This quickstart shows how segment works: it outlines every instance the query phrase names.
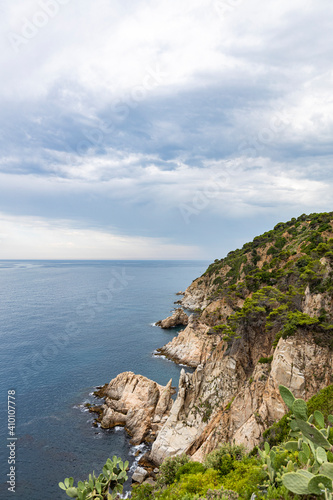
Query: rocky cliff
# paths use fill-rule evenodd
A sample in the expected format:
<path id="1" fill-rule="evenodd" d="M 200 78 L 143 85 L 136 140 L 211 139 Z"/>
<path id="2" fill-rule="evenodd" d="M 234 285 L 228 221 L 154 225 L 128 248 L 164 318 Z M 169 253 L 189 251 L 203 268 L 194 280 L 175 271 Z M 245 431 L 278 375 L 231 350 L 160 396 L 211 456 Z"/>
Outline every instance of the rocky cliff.
<path id="1" fill-rule="evenodd" d="M 214 261 L 203 275 L 189 286 L 180 302 L 184 308 L 195 310 L 184 330 L 159 351 L 175 361 L 197 368 L 193 374 L 181 372 L 177 397 L 172 406 L 168 403 L 163 423 L 157 430 L 150 457 L 156 463 L 161 463 L 165 457 L 185 452 L 199 461 L 221 442 L 233 440 L 250 448 L 259 443 L 265 429 L 287 411 L 278 392 L 279 383 L 289 387 L 296 397 L 308 398 L 333 381 L 333 213 L 319 214 L 303 215 L 286 223 L 281 223 L 236 251 L 231 252 L 223 259 Z"/>
<path id="2" fill-rule="evenodd" d="M 101 428 L 112 428 L 116 426 L 124 426 L 128 432 L 132 437 L 131 443 L 137 445 L 144 440 L 151 440 L 155 438 L 156 434 L 166 420 L 172 405 L 172 401 L 171 397 L 174 392 L 171 386 L 171 379 L 165 388 L 141 375 L 137 375 L 131 372 L 125 372 L 120 374 L 105 387 L 101 395 L 105 398 L 105 403 L 102 407 Z"/>

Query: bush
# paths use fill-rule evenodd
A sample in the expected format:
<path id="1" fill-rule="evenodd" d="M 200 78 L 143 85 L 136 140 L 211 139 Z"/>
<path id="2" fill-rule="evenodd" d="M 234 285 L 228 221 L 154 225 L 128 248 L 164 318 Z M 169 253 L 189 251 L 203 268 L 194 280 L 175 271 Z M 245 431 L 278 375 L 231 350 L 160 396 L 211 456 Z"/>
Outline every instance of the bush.
<path id="1" fill-rule="evenodd" d="M 294 498 L 294 495 L 283 486 L 276 487 L 270 486 L 267 489 L 267 493 L 264 495 L 258 495 L 259 500 L 260 499 L 267 500 L 290 500 Z"/>
<path id="2" fill-rule="evenodd" d="M 177 473 L 181 467 L 189 462 L 189 457 L 184 454 L 176 456 L 166 458 L 160 468 L 160 472 L 158 478 L 158 485 L 161 486 L 170 485 L 175 481 Z"/>
<path id="3" fill-rule="evenodd" d="M 179 483 L 180 487 L 179 491 L 180 497 L 186 493 L 199 494 L 201 495 L 206 493 L 208 489 L 213 489 L 221 485 L 221 483 L 218 472 L 212 469 L 208 469 L 205 473 L 190 474 L 182 476 Z"/>
<path id="4" fill-rule="evenodd" d="M 287 440 L 290 429 L 289 427 L 289 423 L 288 419 L 290 415 L 290 411 L 289 413 L 285 415 L 277 422 L 276 422 L 263 433 L 263 438 L 269 443 L 270 447 L 272 447 L 282 443 L 283 441 Z"/>
<path id="5" fill-rule="evenodd" d="M 246 453 L 243 445 L 234 445 L 229 443 L 225 443 L 220 445 L 217 449 L 213 450 L 210 454 L 208 454 L 204 462 L 204 466 L 209 469 L 211 468 L 216 470 L 222 475 L 226 475 L 233 469 L 234 465 L 234 461 L 242 460 Z"/>
<path id="6" fill-rule="evenodd" d="M 148 484 L 144 484 L 140 485 L 133 485 L 131 499 L 134 500 L 152 500 L 155 498 L 154 493 L 154 488 L 152 485 Z"/>
<path id="7" fill-rule="evenodd" d="M 268 364 L 272 362 L 273 358 L 273 356 L 269 356 L 271 357 L 261 357 L 258 362 L 259 363 L 264 364 Z"/>
<path id="8" fill-rule="evenodd" d="M 206 498 L 201 498 L 198 500 L 237 500 L 239 496 L 238 493 L 235 492 L 231 490 L 226 490 L 222 488 L 218 490 L 208 490 L 206 494 Z"/>
<path id="9" fill-rule="evenodd" d="M 162 500 L 180 500 L 197 498 L 206 494 L 207 490 L 213 490 L 221 487 L 221 481 L 217 471 L 210 469 L 203 473 L 191 474 L 185 474 L 180 477 L 180 481 L 170 485 L 165 489 L 156 492 L 154 498 Z"/>
<path id="10" fill-rule="evenodd" d="M 185 474 L 192 474 L 203 473 L 207 470 L 206 469 L 202 463 L 193 461 L 190 461 L 179 468 L 177 473 L 175 477 L 176 481 L 179 481 L 181 476 Z"/>
<path id="11" fill-rule="evenodd" d="M 244 458 L 241 462 L 235 461 L 234 464 L 234 469 L 227 476 L 223 477 L 222 482 L 224 488 L 232 490 L 238 493 L 240 498 L 246 500 L 250 499 L 253 493 L 258 494 L 258 486 L 262 483 L 265 478 L 266 474 L 262 469 L 257 459 L 253 458 Z"/>

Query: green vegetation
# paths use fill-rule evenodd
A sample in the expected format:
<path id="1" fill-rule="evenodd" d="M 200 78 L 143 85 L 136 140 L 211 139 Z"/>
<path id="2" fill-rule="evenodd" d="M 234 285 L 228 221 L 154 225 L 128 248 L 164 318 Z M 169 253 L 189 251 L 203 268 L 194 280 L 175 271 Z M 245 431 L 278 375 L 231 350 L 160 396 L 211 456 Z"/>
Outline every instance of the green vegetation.
<path id="1" fill-rule="evenodd" d="M 222 323 L 218 308 L 209 318 L 213 333 L 220 334 L 231 345 L 243 336 L 249 327 L 256 329 L 269 336 L 273 349 L 281 337 L 285 338 L 295 335 L 299 332 L 311 334 L 316 344 L 333 348 L 333 311 L 312 311 L 310 315 L 303 313 L 305 295 L 309 290 L 311 294 L 322 293 L 331 301 L 333 297 L 333 212 L 317 214 L 302 215 L 287 222 L 277 224 L 274 229 L 254 238 L 252 242 L 244 244 L 242 248 L 231 252 L 223 259 L 214 261 L 201 278 L 211 291 L 209 300 L 224 300 L 235 311 Z M 243 299 L 245 303 L 239 308 L 239 299 Z"/>
<path id="2" fill-rule="evenodd" d="M 242 283 L 243 293 L 246 286 L 246 293 L 255 292 L 263 286 L 272 286 L 276 284 L 283 288 L 296 282 L 309 284 L 315 288 L 317 282 L 310 279 L 315 277 L 311 271 L 316 275 L 320 272 L 320 258 L 325 257 L 331 261 L 333 256 L 333 230 L 332 226 L 333 212 L 317 214 L 302 215 L 297 219 L 293 218 L 289 222 L 277 224 L 274 229 L 254 238 L 252 242 L 246 244 L 240 249 L 230 252 L 224 259 L 216 260 L 208 268 L 202 278 L 211 278 L 211 283 L 215 289 L 214 296 L 219 297 L 232 295 Z M 299 260 L 306 258 L 303 271 L 297 264 Z M 263 266 L 257 266 L 263 260 Z"/>
<path id="3" fill-rule="evenodd" d="M 269 356 L 271 357 L 261 357 L 258 362 L 258 363 L 267 364 L 271 363 L 273 359 L 273 356 Z"/>
<path id="4" fill-rule="evenodd" d="M 129 464 L 126 460 L 124 464 L 121 459 L 113 455 L 113 459 L 108 459 L 103 468 L 103 472 L 96 478 L 95 473 L 90 474 L 88 480 L 84 481 L 79 481 L 77 486 L 75 488 L 73 478 L 67 478 L 62 482 L 59 483 L 59 487 L 66 492 L 69 497 L 81 500 L 99 499 L 100 500 L 111 500 L 118 497 L 116 496 L 123 491 L 123 484 L 127 479 L 127 475 L 126 471 Z M 112 494 L 109 492 L 111 488 Z"/>
<path id="5" fill-rule="evenodd" d="M 290 412 L 264 434 L 266 441 L 259 449 L 255 449 L 250 454 L 246 453 L 244 447 L 233 444 L 222 444 L 207 456 L 203 464 L 192 461 L 185 455 L 167 458 L 162 465 L 156 486 L 147 485 L 133 486 L 132 500 L 154 499 L 173 500 L 212 500 L 216 499 L 233 500 L 241 499 L 249 500 L 254 493 L 259 500 L 281 500 L 326 498 L 324 500 L 332 500 L 333 490 L 333 455 L 332 451 L 333 433 L 330 427 L 333 422 L 333 417 L 330 413 L 333 408 L 333 385 L 323 389 L 307 403 L 301 399 L 296 399 L 286 387 L 280 386 L 280 393 Z"/>

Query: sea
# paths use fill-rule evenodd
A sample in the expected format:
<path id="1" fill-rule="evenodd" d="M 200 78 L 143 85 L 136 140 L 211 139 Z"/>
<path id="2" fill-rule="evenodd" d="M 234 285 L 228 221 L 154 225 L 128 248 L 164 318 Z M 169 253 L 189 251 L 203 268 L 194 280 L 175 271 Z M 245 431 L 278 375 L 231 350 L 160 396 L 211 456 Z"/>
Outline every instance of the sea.
<path id="1" fill-rule="evenodd" d="M 179 297 L 176 292 L 183 290 L 207 269 L 208 262 L 200 261 L 17 261 L 1 260 L 0 265 L 0 396 L 1 400 L 0 421 L 1 444 L 0 449 L 1 471 L 0 498 L 4 500 L 16 498 L 23 500 L 63 500 L 70 498 L 57 485 L 67 477 L 73 477 L 75 482 L 86 479 L 93 470 L 98 476 L 108 457 L 117 456 L 130 462 L 129 477 L 133 472 L 139 459 L 147 450 L 147 445 L 132 446 L 125 430 L 120 427 L 108 430 L 93 426 L 95 415 L 89 412 L 85 404 L 101 403 L 93 395 L 94 390 L 126 370 L 141 374 L 163 385 L 171 379 L 177 388 L 181 366 L 155 354 L 155 350 L 171 340 L 180 329 L 163 330 L 155 326 L 155 322 L 170 315 Z M 124 496 L 129 493 L 131 481 L 130 476 L 124 488 Z M 8 490 L 14 482 L 15 492 Z"/>

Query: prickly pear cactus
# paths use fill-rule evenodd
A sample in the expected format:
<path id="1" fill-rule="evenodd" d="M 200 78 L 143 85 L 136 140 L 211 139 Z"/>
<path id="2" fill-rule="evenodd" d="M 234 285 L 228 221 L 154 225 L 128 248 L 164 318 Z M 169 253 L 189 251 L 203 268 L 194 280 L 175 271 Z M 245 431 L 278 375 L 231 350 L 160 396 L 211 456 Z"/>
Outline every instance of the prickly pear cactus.
<path id="1" fill-rule="evenodd" d="M 103 473 L 96 477 L 94 473 L 89 475 L 89 479 L 83 482 L 79 480 L 77 487 L 73 486 L 74 482 L 73 478 L 67 478 L 62 482 L 59 483 L 59 487 L 64 490 L 69 497 L 81 500 L 99 499 L 100 500 L 110 500 L 114 497 L 109 492 L 110 488 L 113 493 L 121 493 L 123 489 L 123 484 L 127 479 L 127 475 L 126 471 L 129 465 L 127 461 L 124 464 L 121 459 L 115 456 L 114 456 L 112 460 L 109 458 L 103 468 Z"/>
<path id="2" fill-rule="evenodd" d="M 289 389 L 282 385 L 280 385 L 279 388 L 280 394 L 283 400 L 289 409 L 292 410 L 292 407 L 295 400 L 295 398 Z"/>
<path id="3" fill-rule="evenodd" d="M 286 387 L 280 386 L 280 393 L 282 398 L 288 407 L 292 410 L 293 415 L 290 425 L 291 430 L 290 436 L 298 439 L 295 441 L 291 441 L 285 444 L 285 448 L 290 451 L 298 451 L 298 460 L 303 467 L 297 470 L 287 472 L 282 475 L 282 484 L 290 491 L 299 495 L 325 495 L 325 500 L 333 500 L 333 463 L 328 462 L 332 457 L 333 448 L 328 440 L 330 433 L 330 427 L 325 428 L 325 419 L 321 412 L 316 411 L 308 419 L 307 410 L 307 404 L 301 399 L 292 399 L 293 395 Z M 333 416 L 329 415 L 328 421 L 333 424 Z"/>

